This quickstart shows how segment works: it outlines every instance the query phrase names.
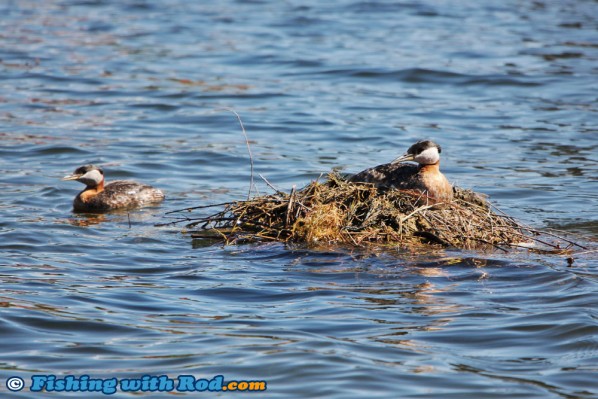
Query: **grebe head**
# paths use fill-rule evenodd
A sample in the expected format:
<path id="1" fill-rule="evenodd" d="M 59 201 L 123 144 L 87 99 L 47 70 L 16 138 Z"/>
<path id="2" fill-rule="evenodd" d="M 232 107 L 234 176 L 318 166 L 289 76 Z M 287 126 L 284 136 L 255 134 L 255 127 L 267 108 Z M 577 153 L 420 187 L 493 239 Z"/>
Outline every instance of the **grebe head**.
<path id="1" fill-rule="evenodd" d="M 406 161 L 415 161 L 422 165 L 430 165 L 438 163 L 440 159 L 441 147 L 432 141 L 428 140 L 423 140 L 412 145 L 405 154 L 392 161 L 393 164 Z"/>
<path id="2" fill-rule="evenodd" d="M 93 165 L 87 165 L 79 167 L 75 170 L 73 174 L 65 176 L 62 180 L 75 180 L 80 182 L 84 184 L 89 187 L 95 187 L 99 185 L 103 182 L 104 178 L 104 173 L 102 169 Z"/>

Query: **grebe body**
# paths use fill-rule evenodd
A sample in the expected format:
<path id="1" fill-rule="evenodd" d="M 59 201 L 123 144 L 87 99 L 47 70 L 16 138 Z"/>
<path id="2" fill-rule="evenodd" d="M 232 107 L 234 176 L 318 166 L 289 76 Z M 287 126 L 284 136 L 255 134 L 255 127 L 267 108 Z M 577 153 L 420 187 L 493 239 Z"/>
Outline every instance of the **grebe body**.
<path id="1" fill-rule="evenodd" d="M 105 184 L 104 177 L 104 173 L 102 169 L 93 165 L 87 165 L 77 168 L 73 174 L 64 177 L 63 180 L 75 180 L 86 185 L 86 188 L 77 195 L 73 203 L 73 207 L 75 211 L 81 211 L 94 212 L 139 207 L 158 203 L 162 201 L 165 197 L 162 191 L 151 186 L 127 180 L 118 180 Z"/>
<path id="2" fill-rule="evenodd" d="M 377 187 L 405 190 L 414 190 L 420 192 L 436 202 L 447 202 L 453 199 L 453 187 L 439 169 L 441 146 L 429 140 L 414 143 L 406 153 L 389 163 L 367 169 L 353 176 L 349 181 L 356 182 L 372 183 Z M 402 163 L 406 161 L 415 161 L 418 165 Z"/>

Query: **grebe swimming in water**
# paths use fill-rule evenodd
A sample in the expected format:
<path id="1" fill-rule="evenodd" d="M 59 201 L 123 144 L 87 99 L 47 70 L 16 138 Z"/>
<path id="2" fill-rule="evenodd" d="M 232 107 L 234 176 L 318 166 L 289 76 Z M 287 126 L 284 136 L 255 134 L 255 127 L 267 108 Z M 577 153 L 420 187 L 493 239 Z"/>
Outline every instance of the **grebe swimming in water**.
<path id="1" fill-rule="evenodd" d="M 116 209 L 137 207 L 161 202 L 165 197 L 162 191 L 148 185 L 142 184 L 132 181 L 120 180 L 114 181 L 104 185 L 104 173 L 102 169 L 93 165 L 85 165 L 76 169 L 73 174 L 64 177 L 62 180 L 75 180 L 86 185 L 86 188 L 77 195 L 73 203 L 73 207 L 75 211 L 104 211 Z"/>
<path id="2" fill-rule="evenodd" d="M 429 140 L 424 140 L 413 144 L 406 153 L 389 163 L 367 169 L 353 176 L 349 181 L 356 182 L 372 183 L 377 187 L 383 187 L 419 191 L 435 201 L 451 201 L 453 197 L 453 188 L 446 178 L 439 170 L 441 147 L 437 144 Z M 405 161 L 416 161 L 418 165 L 401 163 Z"/>

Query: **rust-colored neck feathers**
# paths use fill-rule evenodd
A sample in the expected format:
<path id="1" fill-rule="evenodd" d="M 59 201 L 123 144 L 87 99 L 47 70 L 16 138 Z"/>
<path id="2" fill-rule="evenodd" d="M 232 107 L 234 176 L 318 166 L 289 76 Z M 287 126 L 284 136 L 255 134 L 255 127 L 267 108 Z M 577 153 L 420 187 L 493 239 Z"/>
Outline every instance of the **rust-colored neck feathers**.
<path id="1" fill-rule="evenodd" d="M 420 173 L 440 173 L 439 167 L 440 161 L 437 162 L 433 164 L 423 165 L 420 166 Z"/>
<path id="2" fill-rule="evenodd" d="M 452 187 L 444 175 L 439 171 L 439 162 L 435 163 L 436 164 L 425 165 L 420 168 L 419 173 L 421 176 L 428 195 L 431 198 L 436 201 L 451 201 L 453 197 Z"/>
<path id="3" fill-rule="evenodd" d="M 94 197 L 103 191 L 104 191 L 104 180 L 103 180 L 96 186 L 87 186 L 79 195 L 81 201 L 85 203 L 89 201 Z"/>

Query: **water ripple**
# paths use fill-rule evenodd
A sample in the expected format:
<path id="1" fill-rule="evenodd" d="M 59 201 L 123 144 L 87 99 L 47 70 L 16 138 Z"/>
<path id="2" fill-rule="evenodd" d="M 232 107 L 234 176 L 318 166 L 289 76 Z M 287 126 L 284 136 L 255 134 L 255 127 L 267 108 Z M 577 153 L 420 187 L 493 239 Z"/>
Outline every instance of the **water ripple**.
<path id="1" fill-rule="evenodd" d="M 360 78 L 376 80 L 383 82 L 392 82 L 399 81 L 407 83 L 427 83 L 436 85 L 443 84 L 449 84 L 463 86 L 477 85 L 484 86 L 518 86 L 527 87 L 542 86 L 543 82 L 535 78 L 528 77 L 527 79 L 511 77 L 507 75 L 474 75 L 462 74 L 448 71 L 417 68 L 411 68 L 407 69 L 397 70 L 392 71 L 384 70 L 342 69 L 328 70 L 321 72 L 311 72 L 314 74 L 319 74 L 337 76 L 348 78 Z"/>

